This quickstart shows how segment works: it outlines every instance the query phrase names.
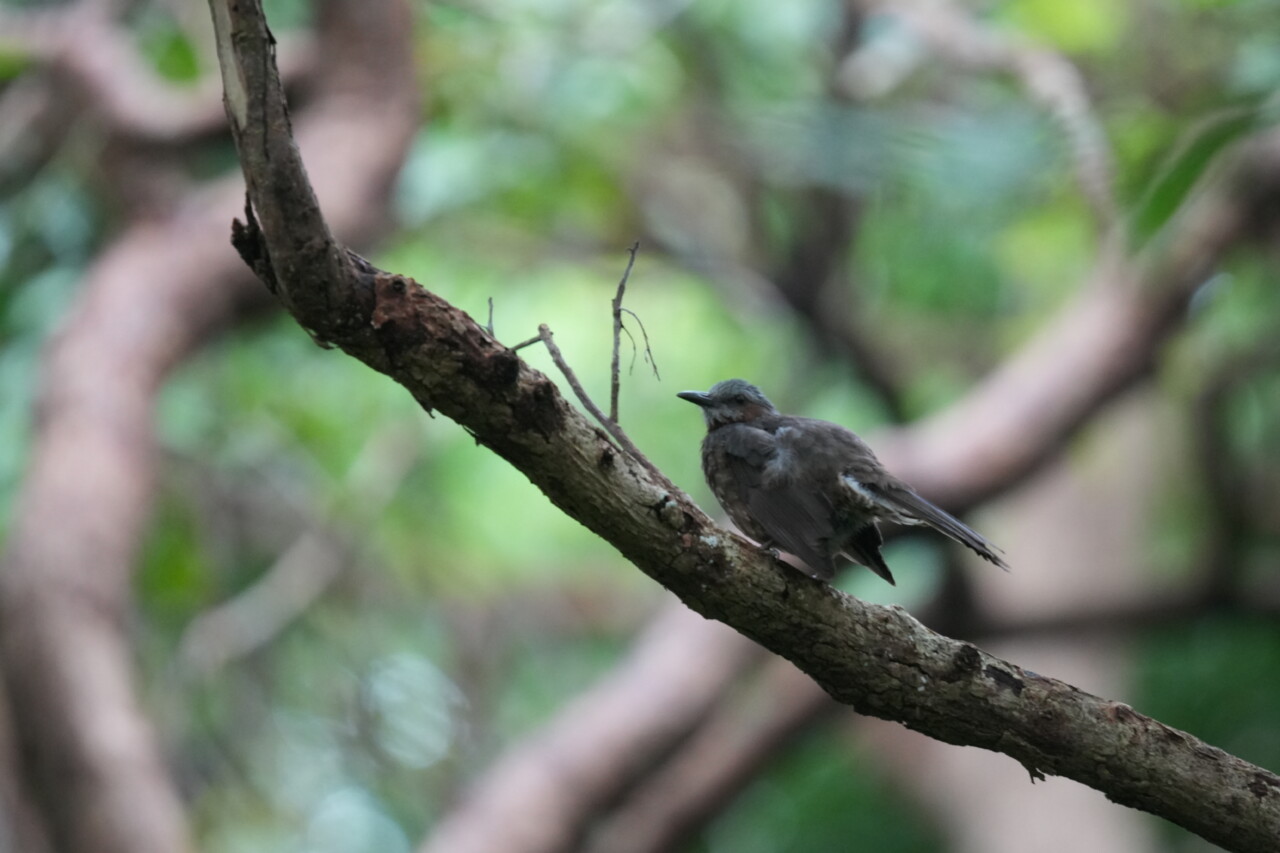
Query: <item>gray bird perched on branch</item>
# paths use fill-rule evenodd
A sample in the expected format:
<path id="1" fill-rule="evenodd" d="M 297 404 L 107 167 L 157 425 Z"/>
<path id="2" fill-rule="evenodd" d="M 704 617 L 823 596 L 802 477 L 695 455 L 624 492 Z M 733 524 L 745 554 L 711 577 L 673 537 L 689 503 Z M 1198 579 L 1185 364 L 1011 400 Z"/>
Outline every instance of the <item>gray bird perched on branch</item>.
<path id="1" fill-rule="evenodd" d="M 986 539 L 888 473 L 865 442 L 851 431 L 832 422 L 780 414 L 756 386 L 738 378 L 718 382 L 708 392 L 684 391 L 676 395 L 701 407 L 709 430 L 702 444 L 702 467 L 712 492 L 736 525 L 766 548 L 778 547 L 802 559 L 818 577 L 830 581 L 842 556 L 866 566 L 893 585 L 894 579 L 880 552 L 883 541 L 877 521 L 929 526 L 964 545 L 998 567 L 1009 569 L 996 548 Z"/>

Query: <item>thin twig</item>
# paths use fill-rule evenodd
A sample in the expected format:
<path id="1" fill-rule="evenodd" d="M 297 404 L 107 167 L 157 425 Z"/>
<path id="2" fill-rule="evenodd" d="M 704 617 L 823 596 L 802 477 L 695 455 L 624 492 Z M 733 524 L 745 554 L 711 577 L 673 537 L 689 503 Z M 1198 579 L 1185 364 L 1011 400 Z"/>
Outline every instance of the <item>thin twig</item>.
<path id="1" fill-rule="evenodd" d="M 485 327 L 486 330 L 491 337 L 494 336 L 494 303 L 492 297 L 488 297 L 488 321 Z"/>
<path id="2" fill-rule="evenodd" d="M 544 342 L 554 362 L 564 375 L 575 394 L 584 407 L 603 427 L 620 449 L 640 464 L 663 484 L 675 491 L 675 487 L 670 481 L 634 444 L 616 421 L 606 416 L 588 395 L 553 340 L 553 334 L 546 324 L 540 324 L 539 329 L 539 339 Z"/>
<path id="3" fill-rule="evenodd" d="M 618 410 L 620 381 L 619 355 L 622 326 L 622 304 L 628 279 L 635 262 L 640 242 L 636 241 L 629 249 L 629 259 L 623 274 L 619 282 L 615 296 L 612 302 L 613 318 L 613 343 L 611 369 L 610 410 L 609 420 L 616 424 L 619 416 Z"/>
<path id="4" fill-rule="evenodd" d="M 518 343 L 510 347 L 511 351 L 514 352 L 529 346 L 543 340 L 541 333 L 531 338 Z"/>
<path id="5" fill-rule="evenodd" d="M 626 436 L 618 427 L 616 422 L 605 415 L 588 395 L 552 338 L 553 334 L 548 325 L 539 324 L 539 338 L 546 346 L 554 362 L 566 378 L 575 394 L 588 412 L 600 422 L 614 439 L 622 450 L 629 452 L 634 447 Z"/>
<path id="6" fill-rule="evenodd" d="M 632 333 L 623 324 L 622 331 L 627 337 L 632 349 L 632 356 L 628 368 L 628 374 L 631 375 L 634 370 L 634 364 L 639 352 L 636 342 Z"/>
<path id="7" fill-rule="evenodd" d="M 656 378 L 660 380 L 660 374 L 656 364 L 644 324 L 636 313 L 630 309 L 622 308 L 624 312 L 632 316 L 640 327 L 644 341 L 644 356 L 646 360 L 650 365 Z M 631 338 L 633 345 L 634 350 L 634 338 Z"/>

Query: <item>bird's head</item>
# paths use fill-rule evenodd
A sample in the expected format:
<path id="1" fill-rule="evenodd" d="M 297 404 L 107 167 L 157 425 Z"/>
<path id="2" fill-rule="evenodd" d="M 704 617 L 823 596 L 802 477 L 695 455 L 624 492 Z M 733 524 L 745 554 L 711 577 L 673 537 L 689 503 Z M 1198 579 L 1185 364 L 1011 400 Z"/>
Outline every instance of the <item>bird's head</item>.
<path id="1" fill-rule="evenodd" d="M 706 392 L 690 391 L 679 392 L 677 396 L 701 407 L 708 426 L 711 430 L 726 424 L 752 421 L 764 415 L 776 413 L 776 409 L 757 387 L 742 379 L 730 379 L 719 382 Z"/>

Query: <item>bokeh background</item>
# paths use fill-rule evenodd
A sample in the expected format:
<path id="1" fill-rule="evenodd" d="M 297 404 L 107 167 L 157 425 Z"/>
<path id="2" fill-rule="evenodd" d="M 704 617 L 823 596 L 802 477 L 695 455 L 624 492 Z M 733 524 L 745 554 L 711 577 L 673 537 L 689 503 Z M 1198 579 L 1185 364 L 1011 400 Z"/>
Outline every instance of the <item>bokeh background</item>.
<path id="1" fill-rule="evenodd" d="M 1280 3 L 1270 0 L 895 2 L 811 0 L 472 0 L 410 3 L 267 2 L 307 160 L 341 236 L 383 268 L 408 274 L 516 344 L 546 323 L 593 397 L 608 400 L 612 295 L 634 241 L 641 243 L 627 293 L 620 422 L 651 459 L 712 511 L 698 466 L 701 417 L 673 394 L 735 375 L 753 379 L 785 410 L 836 420 L 872 439 L 947 410 L 1050 328 L 1098 322 L 1071 309 L 1100 288 L 1159 287 L 1137 272 L 1163 256 L 1205 271 L 1170 308 L 1144 368 L 966 517 L 1008 552 L 1007 577 L 932 536 L 895 540 L 885 553 L 900 586 L 852 570 L 839 585 L 870 600 L 898 603 L 1016 663 L 1130 705 L 1262 766 L 1280 770 L 1280 260 L 1264 184 L 1221 248 L 1179 256 L 1180 220 L 1274 124 L 1280 102 Z M 949 746 L 830 706 L 786 666 L 729 645 L 454 424 L 429 417 L 395 384 L 312 340 L 244 273 L 226 238 L 240 203 L 235 153 L 225 133 L 207 6 L 192 0 L 86 0 L 0 5 L 0 535 L 9 572 L 111 612 L 104 634 L 123 644 L 138 713 L 196 849 L 218 853 L 451 850 L 440 832 L 466 823 L 468 797 L 523 754 L 551 762 L 567 719 L 587 742 L 592 705 L 663 637 L 707 665 L 705 706 L 624 773 L 609 763 L 626 751 L 601 740 L 599 776 L 550 773 L 543 781 L 576 802 L 565 840 L 540 849 L 604 851 L 1202 851 L 1211 845 L 1063 779 L 1034 784 L 1012 759 Z M 36 851 L 59 832 L 46 804 L 80 783 L 23 773 L 49 732 L 30 722 L 23 672 L 45 665 L 38 643 L 9 638 L 0 850 Z M 86 462 L 44 493 L 42 460 L 95 449 L 96 427 L 126 448 L 120 465 Z M 28 550 L 77 544 L 50 572 L 19 571 Z M 3 611 L 12 629 L 28 601 L 9 585 Z M 357 118 L 383 96 L 395 121 Z M 520 354 L 561 382 L 540 346 Z M 526 779 L 533 818 L 556 822 Z M 73 687 L 61 704 L 96 701 Z"/>

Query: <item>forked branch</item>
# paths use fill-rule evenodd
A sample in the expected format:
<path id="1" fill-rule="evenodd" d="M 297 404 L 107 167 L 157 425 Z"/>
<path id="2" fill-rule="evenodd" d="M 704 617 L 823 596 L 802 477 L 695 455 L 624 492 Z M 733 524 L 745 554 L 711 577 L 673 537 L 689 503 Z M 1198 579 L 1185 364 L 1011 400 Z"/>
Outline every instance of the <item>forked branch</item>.
<path id="1" fill-rule="evenodd" d="M 1222 846 L 1239 851 L 1273 851 L 1280 836 L 1280 777 L 1132 710 L 992 657 L 974 646 L 932 633 L 901 609 L 870 605 L 787 569 L 716 526 L 687 496 L 628 455 L 619 454 L 597 428 L 561 397 L 554 384 L 485 332 L 472 318 L 403 276 L 362 270 L 346 261 L 322 225 L 297 154 L 291 151 L 282 95 L 272 67 L 269 35 L 256 2 L 214 2 L 215 16 L 222 15 L 224 77 L 246 87 L 245 117 L 235 123 L 236 140 L 262 230 L 241 229 L 241 253 L 269 258 L 280 298 L 304 327 L 402 384 L 419 402 L 459 422 L 485 445 L 515 465 L 561 509 L 611 543 L 630 561 L 701 614 L 720 620 L 798 665 L 835 698 L 866 714 L 894 720 L 945 742 L 978 746 L 1008 754 L 1035 774 L 1060 774 L 1097 788 L 1113 800 L 1161 815 Z"/>

